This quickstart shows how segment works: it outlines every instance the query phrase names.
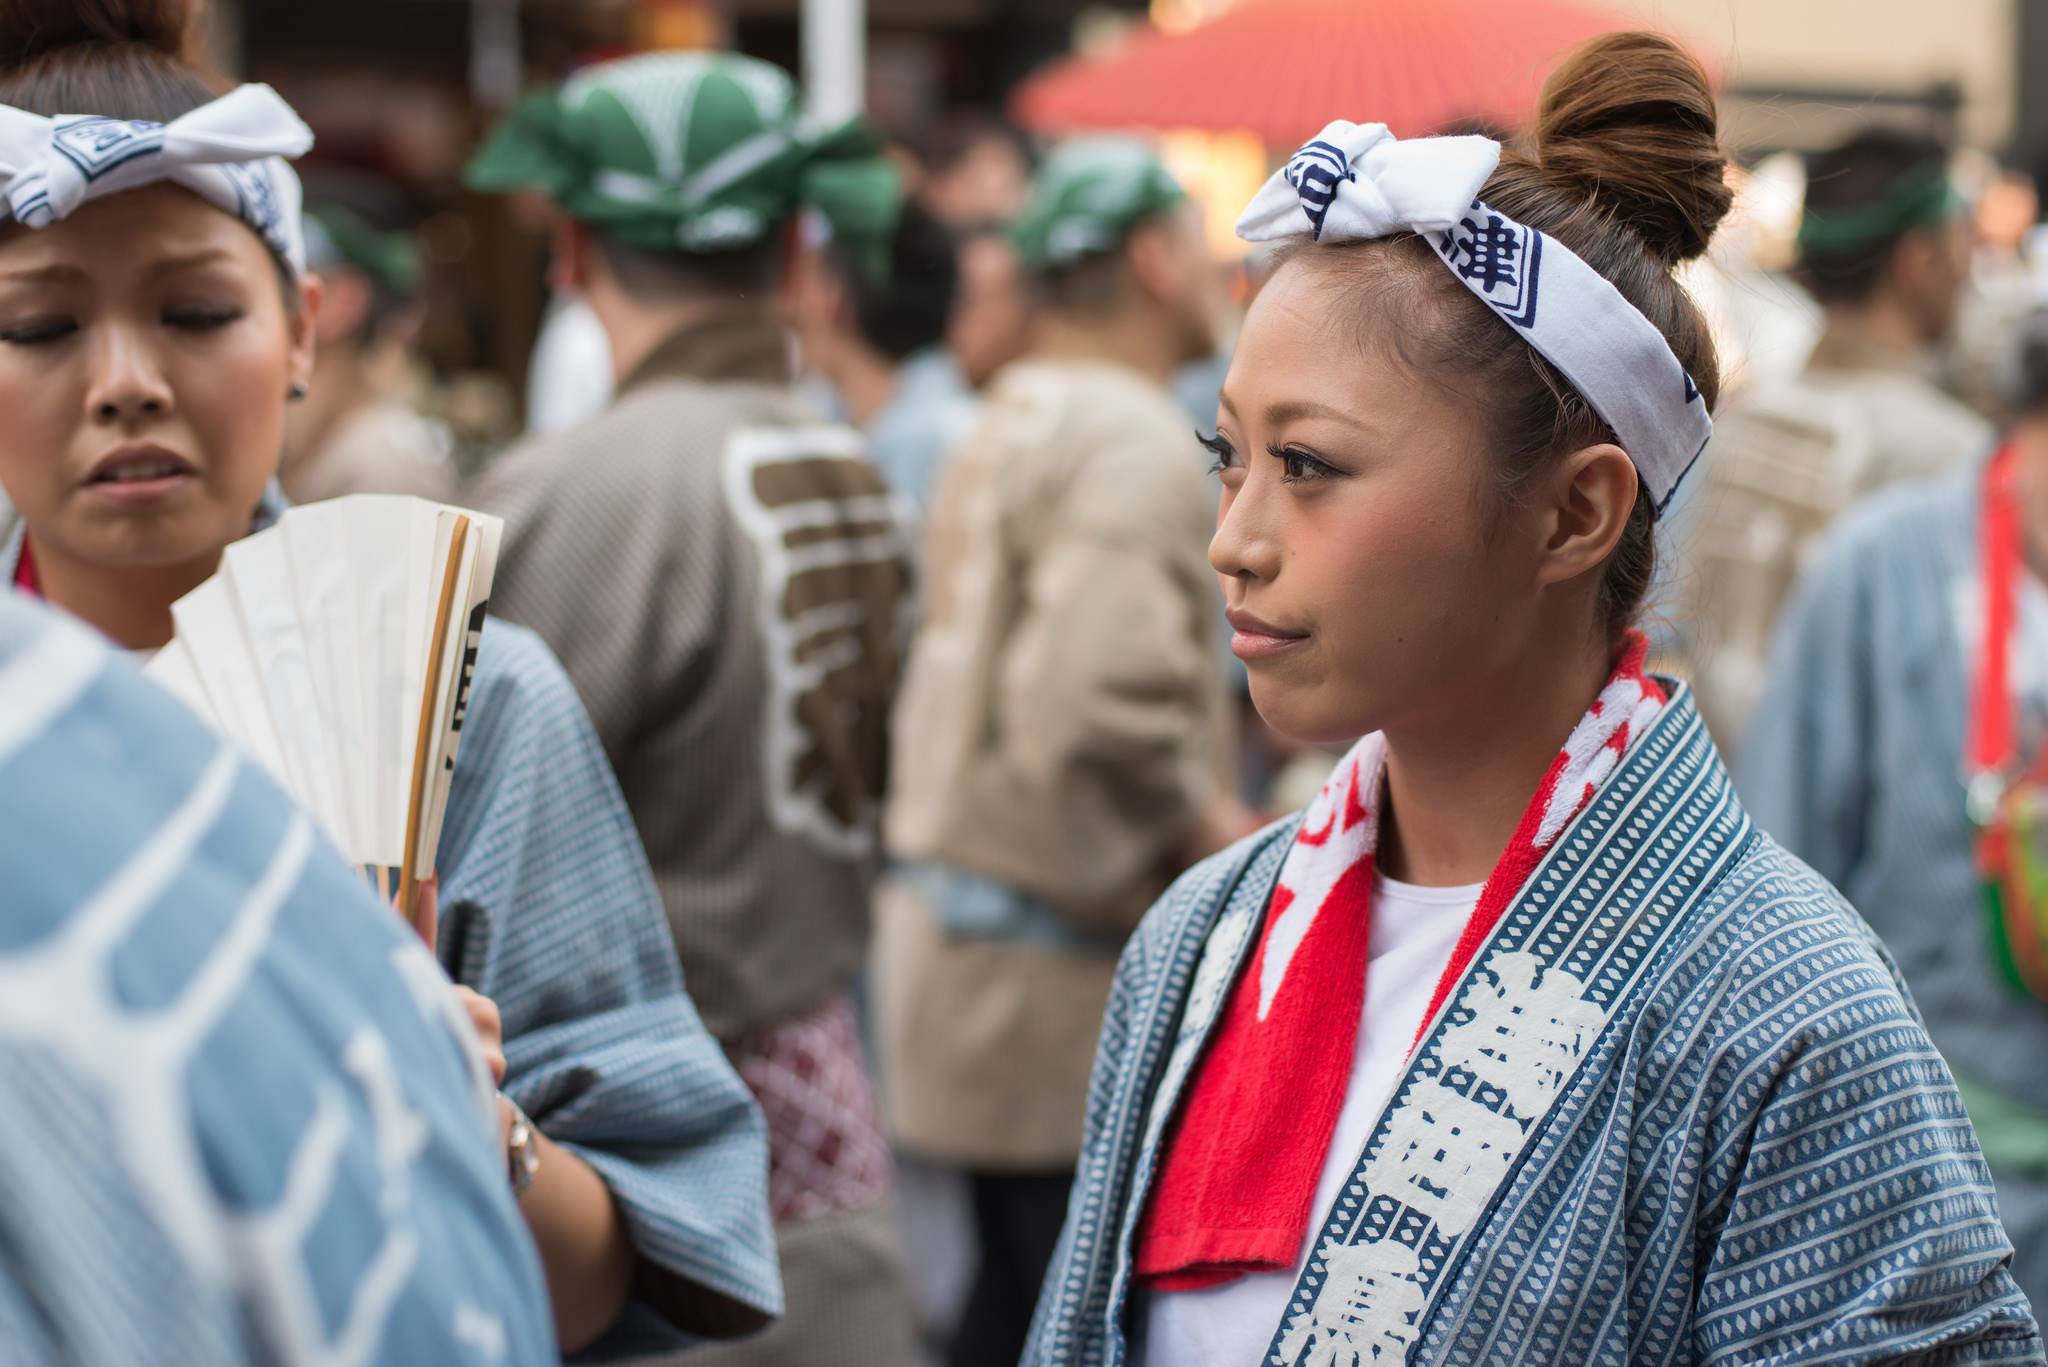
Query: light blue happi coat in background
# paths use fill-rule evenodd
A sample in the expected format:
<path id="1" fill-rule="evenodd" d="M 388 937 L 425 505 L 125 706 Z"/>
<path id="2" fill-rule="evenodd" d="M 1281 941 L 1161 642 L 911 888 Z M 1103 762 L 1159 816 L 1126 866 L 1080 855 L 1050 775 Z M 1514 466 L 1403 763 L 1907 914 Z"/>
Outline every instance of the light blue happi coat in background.
<path id="1" fill-rule="evenodd" d="M 1758 824 L 1844 890 L 1894 954 L 1935 1041 L 1961 1084 L 1998 1187 L 2000 1211 L 2017 1251 L 2014 1275 L 2038 1308 L 2048 1301 L 2048 1007 L 1999 981 L 1988 944 L 1965 798 L 1964 747 L 1982 618 L 1978 534 L 1982 461 L 1936 480 L 1885 491 L 1846 516 L 1822 544 L 1781 618 L 1764 697 L 1736 763 L 1738 785 Z M 2026 761 L 2048 740 L 2048 595 L 2030 575 L 2021 586 L 2012 679 L 2021 701 L 2019 738 Z"/>
<path id="2" fill-rule="evenodd" d="M 1674 699 L 1545 857 L 1424 1036 L 1345 1189 L 1311 1235 L 1310 1258 L 1264 1360 L 1276 1367 L 1369 1367 L 1394 1363 L 1545 1365 L 1798 1362 L 2043 1363 L 2041 1334 L 2010 1274 L 1990 1179 L 1954 1086 L 1873 935 L 1839 894 L 1750 825 L 1686 690 L 1672 684 Z M 1094 1367 L 1124 1363 L 1134 1237 L 1176 1105 L 1251 948 L 1296 821 L 1287 821 L 1196 867 L 1155 906 L 1124 953 L 1104 1023 L 1075 1191 L 1024 1362 L 1032 1367 Z"/>
<path id="3" fill-rule="evenodd" d="M 450 976 L 495 1001 L 502 1014 L 508 1070 L 504 1088 L 546 1135 L 587 1160 L 611 1189 L 643 1263 L 633 1299 L 618 1325 L 585 1356 L 602 1358 L 677 1348 L 688 1343 L 660 1314 L 692 1282 L 772 1316 L 781 1309 L 780 1283 L 767 1200 L 767 1139 L 757 1106 L 686 997 L 671 936 L 637 833 L 578 696 L 551 652 L 528 630 L 491 618 L 482 637 L 440 848 L 440 957 Z"/>
<path id="4" fill-rule="evenodd" d="M 95 1367 L 165 1364 L 536 1364 L 556 1358 L 541 1269 L 510 1195 L 486 1077 L 440 972 L 417 942 L 265 778 L 85 630 L 10 593 L 0 593 L 0 1261 L 0 1362 Z"/>

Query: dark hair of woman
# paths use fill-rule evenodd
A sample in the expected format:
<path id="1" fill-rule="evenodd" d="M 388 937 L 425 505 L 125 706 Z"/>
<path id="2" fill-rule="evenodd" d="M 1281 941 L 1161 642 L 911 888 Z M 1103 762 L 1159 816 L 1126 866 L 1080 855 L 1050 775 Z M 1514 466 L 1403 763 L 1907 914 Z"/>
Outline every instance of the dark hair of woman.
<path id="1" fill-rule="evenodd" d="M 193 0 L 0 0 L 0 102 L 40 115 L 89 113 L 124 119 L 167 122 L 206 103 L 222 92 L 194 68 L 189 59 L 196 7 Z"/>

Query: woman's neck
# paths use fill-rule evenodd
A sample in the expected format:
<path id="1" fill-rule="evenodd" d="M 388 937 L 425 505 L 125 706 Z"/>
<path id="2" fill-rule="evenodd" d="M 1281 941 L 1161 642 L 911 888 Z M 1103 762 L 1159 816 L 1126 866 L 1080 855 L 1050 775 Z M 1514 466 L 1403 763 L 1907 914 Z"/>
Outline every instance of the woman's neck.
<path id="1" fill-rule="evenodd" d="M 1440 704 L 1428 715 L 1387 729 L 1387 792 L 1379 844 L 1379 865 L 1389 878 L 1425 886 L 1465 886 L 1488 879 L 1560 749 L 1608 679 L 1613 662 L 1605 639 L 1538 633 L 1569 642 L 1561 647 L 1539 639 L 1525 655 Z"/>
<path id="2" fill-rule="evenodd" d="M 41 594 L 50 603 L 87 622 L 127 650 L 157 649 L 168 643 L 175 632 L 170 605 L 215 573 L 222 555 L 218 549 L 202 559 L 180 566 L 115 569 L 76 560 L 37 540 L 31 532 L 28 541 Z"/>

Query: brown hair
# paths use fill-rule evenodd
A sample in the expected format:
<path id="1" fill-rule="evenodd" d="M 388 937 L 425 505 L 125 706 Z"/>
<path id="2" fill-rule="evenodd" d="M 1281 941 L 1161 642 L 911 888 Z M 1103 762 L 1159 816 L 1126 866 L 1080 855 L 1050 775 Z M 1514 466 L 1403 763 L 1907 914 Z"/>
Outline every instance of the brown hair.
<path id="1" fill-rule="evenodd" d="M 209 102 L 220 91 L 188 61 L 196 0 L 0 0 L 0 102 L 41 115 L 89 113 L 124 119 L 166 122 Z"/>
<path id="2" fill-rule="evenodd" d="M 1510 146 L 1479 196 L 1491 206 L 1562 243 L 1603 276 L 1659 329 L 1711 408 L 1718 398 L 1719 373 L 1704 317 L 1672 274 L 1675 265 L 1701 255 L 1731 204 L 1711 90 L 1700 66 L 1670 39 L 1650 32 L 1601 35 L 1576 49 L 1547 81 L 1527 150 Z M 1570 381 L 1441 267 L 1422 238 L 1406 235 L 1334 250 L 1296 248 L 1287 258 L 1343 272 L 1366 306 L 1362 320 L 1368 344 L 1392 348 L 1404 363 L 1470 402 L 1477 395 L 1501 468 L 1501 498 L 1512 503 L 1542 469 L 1571 451 L 1617 438 Z M 1602 581 L 1601 612 L 1610 631 L 1628 627 L 1640 610 L 1655 569 L 1654 510 L 1642 491 Z M 1431 327 L 1390 329 L 1384 319 L 1415 316 L 1418 292 Z"/>

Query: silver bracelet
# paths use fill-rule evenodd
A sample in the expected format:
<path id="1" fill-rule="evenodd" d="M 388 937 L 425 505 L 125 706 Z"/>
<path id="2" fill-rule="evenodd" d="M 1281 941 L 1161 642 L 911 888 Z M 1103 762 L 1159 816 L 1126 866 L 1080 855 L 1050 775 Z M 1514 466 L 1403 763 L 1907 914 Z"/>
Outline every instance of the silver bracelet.
<path id="1" fill-rule="evenodd" d="M 531 1184 L 540 1167 L 540 1158 L 537 1134 L 529 1118 L 517 1103 L 506 1097 L 505 1102 L 511 1109 L 512 1119 L 507 1138 L 507 1160 L 509 1181 L 515 1197 L 522 1196 Z"/>

